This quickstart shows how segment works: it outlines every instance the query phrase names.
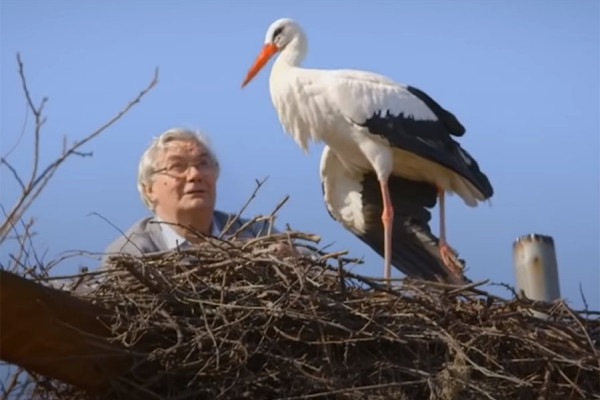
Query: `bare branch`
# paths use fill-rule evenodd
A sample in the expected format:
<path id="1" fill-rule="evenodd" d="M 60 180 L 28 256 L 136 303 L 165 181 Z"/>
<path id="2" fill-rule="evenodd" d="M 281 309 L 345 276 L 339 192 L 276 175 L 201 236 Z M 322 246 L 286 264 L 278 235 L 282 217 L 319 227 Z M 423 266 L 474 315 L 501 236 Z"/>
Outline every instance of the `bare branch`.
<path id="1" fill-rule="evenodd" d="M 26 222 L 20 221 L 23 227 L 23 232 L 20 234 L 18 234 L 19 252 L 14 256 L 13 260 L 23 260 L 23 256 L 25 255 L 24 259 L 26 263 L 30 258 L 30 254 L 27 248 L 27 242 L 32 243 L 32 238 L 34 234 L 31 230 L 34 223 L 34 219 L 30 219 L 30 220 Z M 20 265 L 16 262 L 15 262 L 15 268 Z"/>
<path id="2" fill-rule="evenodd" d="M 29 108 L 33 113 L 35 122 L 34 131 L 34 145 L 33 166 L 30 179 L 27 185 L 29 188 L 37 175 L 39 160 L 39 151 L 40 133 L 41 127 L 45 121 L 42 117 L 43 108 L 48 99 L 45 97 L 43 98 L 39 107 L 35 106 L 31 97 L 24 71 L 24 66 L 19 53 L 17 53 L 17 59 L 19 67 L 19 73 L 23 89 Z"/>
<path id="3" fill-rule="evenodd" d="M 14 232 L 14 238 L 16 239 L 19 246 L 18 252 L 16 256 L 12 255 L 10 257 L 14 263 L 12 267 L 8 267 L 7 270 L 14 271 L 19 268 L 23 266 L 21 261 L 24 257 L 25 261 L 29 259 L 29 255 L 26 248 L 26 241 L 25 237 L 30 234 L 31 236 L 30 229 L 33 224 L 34 220 L 32 218 L 27 224 L 23 224 L 25 228 L 23 233 L 20 233 L 17 228 L 15 223 L 10 224 L 10 230 Z M 5 209 L 0 203 L 0 209 L 5 216 L 8 216 Z"/>
<path id="4" fill-rule="evenodd" d="M 82 157 L 89 157 L 93 156 L 93 152 L 85 152 L 73 151 L 72 154 L 75 155 Z"/>
<path id="5" fill-rule="evenodd" d="M 65 138 L 63 142 L 63 150 L 60 156 L 48 165 L 42 172 L 38 174 L 39 150 L 39 141 L 41 129 L 44 122 L 43 109 L 46 99 L 44 98 L 39 107 L 35 107 L 26 80 L 23 64 L 19 54 L 17 56 L 21 81 L 27 102 L 35 118 L 34 139 L 34 164 L 31 177 L 27 183 L 18 178 L 22 189 L 21 195 L 15 203 L 5 219 L 0 226 L 0 245 L 6 240 L 7 234 L 14 222 L 20 218 L 39 195 L 58 168 L 68 157 L 73 156 L 87 157 L 92 155 L 92 152 L 81 152 L 80 148 L 116 122 L 142 99 L 158 82 L 158 69 L 156 69 L 153 77 L 149 84 L 132 100 L 112 118 L 81 140 L 67 148 Z M 3 159 L 3 163 L 11 170 L 10 164 Z M 13 175 L 18 176 L 14 170 Z"/>
<path id="6" fill-rule="evenodd" d="M 44 178 L 44 176 L 57 168 L 69 156 L 76 153 L 79 148 L 97 136 L 117 121 L 134 106 L 141 101 L 142 97 L 158 83 L 158 69 L 156 69 L 155 74 L 152 80 L 136 97 L 112 118 L 107 122 L 86 137 L 82 140 L 72 145 L 64 154 L 49 165 L 46 168 L 38 177 L 33 184 L 35 185 Z"/>
<path id="7" fill-rule="evenodd" d="M 584 293 L 583 290 L 581 282 L 579 284 L 579 290 L 582 301 L 584 306 L 584 310 L 586 311 L 589 309 L 587 301 Z"/>
<path id="8" fill-rule="evenodd" d="M 223 228 L 221 233 L 218 237 L 222 237 L 240 217 L 248 206 L 256 196 L 257 193 L 263 185 L 268 178 L 267 177 L 262 180 L 255 179 L 256 186 L 249 198 L 234 217 L 229 219 Z"/>
<path id="9" fill-rule="evenodd" d="M 24 66 L 19 53 L 17 53 L 17 59 L 19 67 L 19 73 L 21 80 L 21 82 L 26 99 L 30 109 L 34 112 L 34 116 L 40 116 L 41 112 L 41 106 L 45 103 L 46 99 L 44 98 L 39 108 L 35 107 L 28 88 L 25 76 L 24 70 Z"/>
<path id="10" fill-rule="evenodd" d="M 21 368 L 17 368 L 19 369 L 14 373 L 9 381 L 6 386 L 2 383 L 2 396 L 0 400 L 6 400 L 13 399 L 18 385 L 20 375 L 25 371 Z"/>
<path id="11" fill-rule="evenodd" d="M 127 242 L 132 244 L 134 247 L 140 251 L 140 254 L 144 252 L 139 248 L 135 242 L 131 241 L 124 231 L 123 231 L 109 220 L 109 219 L 100 214 L 96 212 L 92 212 L 87 215 L 89 216 L 96 216 L 100 218 L 110 225 L 112 227 L 118 231 L 124 238 L 126 238 Z"/>
<path id="12" fill-rule="evenodd" d="M 26 190 L 23 182 L 15 168 L 4 158 L 0 158 L 0 164 L 4 164 L 11 172 L 20 186 L 22 191 L 24 192 Z"/>

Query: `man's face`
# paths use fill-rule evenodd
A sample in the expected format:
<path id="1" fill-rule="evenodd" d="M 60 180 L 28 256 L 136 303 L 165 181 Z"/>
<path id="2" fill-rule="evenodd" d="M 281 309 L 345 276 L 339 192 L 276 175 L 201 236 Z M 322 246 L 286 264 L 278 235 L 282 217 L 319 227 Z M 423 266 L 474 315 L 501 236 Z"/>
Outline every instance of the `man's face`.
<path id="1" fill-rule="evenodd" d="M 168 144 L 167 149 L 157 157 L 152 183 L 146 189 L 146 193 L 155 205 L 155 212 L 163 218 L 177 221 L 179 216 L 205 210 L 214 211 L 216 192 L 217 169 L 209 154 L 203 146 L 192 141 L 174 140 Z"/>

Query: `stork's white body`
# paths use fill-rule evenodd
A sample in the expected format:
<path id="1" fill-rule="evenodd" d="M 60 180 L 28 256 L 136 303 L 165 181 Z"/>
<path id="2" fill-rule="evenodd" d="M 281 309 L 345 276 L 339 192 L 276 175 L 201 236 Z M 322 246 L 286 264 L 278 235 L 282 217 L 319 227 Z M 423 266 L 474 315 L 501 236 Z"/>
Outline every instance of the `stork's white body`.
<path id="1" fill-rule="evenodd" d="M 377 111 L 396 113 L 402 111 L 412 114 L 416 120 L 436 118 L 429 108 L 417 99 L 401 102 L 408 95 L 403 87 L 380 75 L 356 70 L 322 70 L 302 68 L 293 65 L 283 52 L 274 63 L 269 79 L 270 95 L 281 124 L 304 152 L 308 152 L 310 141 L 326 143 L 339 157 L 341 163 L 348 169 L 374 170 L 379 178 L 385 180 L 392 173 L 414 180 L 429 182 L 450 193 L 458 193 L 468 205 L 475 206 L 478 200 L 484 200 L 483 195 L 467 180 L 448 168 L 401 149 L 391 147 L 384 137 L 369 134 L 368 129 L 355 124 L 363 121 Z"/>

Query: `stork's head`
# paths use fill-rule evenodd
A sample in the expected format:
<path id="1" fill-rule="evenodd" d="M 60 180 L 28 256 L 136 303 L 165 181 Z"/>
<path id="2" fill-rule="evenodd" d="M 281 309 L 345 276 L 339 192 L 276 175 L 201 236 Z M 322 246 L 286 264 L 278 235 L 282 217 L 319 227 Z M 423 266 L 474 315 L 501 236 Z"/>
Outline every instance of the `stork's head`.
<path id="1" fill-rule="evenodd" d="M 282 50 L 289 43 L 299 34 L 301 33 L 301 29 L 295 21 L 289 18 L 281 18 L 271 24 L 267 30 L 265 38 L 265 45 L 274 45 L 278 50 Z"/>
<path id="2" fill-rule="evenodd" d="M 264 46 L 254 62 L 242 84 L 242 88 L 258 73 L 275 53 L 282 51 L 295 39 L 303 42 L 301 46 L 305 46 L 305 40 L 303 31 L 295 21 L 289 18 L 281 18 L 272 23 L 268 28 L 265 37 Z"/>

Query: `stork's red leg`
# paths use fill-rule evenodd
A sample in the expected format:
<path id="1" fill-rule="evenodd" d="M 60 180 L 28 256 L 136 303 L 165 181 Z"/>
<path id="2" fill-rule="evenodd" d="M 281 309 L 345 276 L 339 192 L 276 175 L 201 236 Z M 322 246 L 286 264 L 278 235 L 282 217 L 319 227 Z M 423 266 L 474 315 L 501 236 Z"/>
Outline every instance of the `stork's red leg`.
<path id="1" fill-rule="evenodd" d="M 447 242 L 446 237 L 445 214 L 445 191 L 438 187 L 438 191 L 440 210 L 440 224 L 439 245 L 441 258 L 453 277 L 456 283 L 462 283 L 464 280 L 462 272 L 462 265 L 457 258 L 455 252 L 450 247 Z"/>
<path id="2" fill-rule="evenodd" d="M 440 241 L 440 245 L 445 244 L 446 242 L 445 216 L 445 191 L 442 189 L 438 188 L 439 203 L 440 209 L 440 222 L 439 227 L 440 231 L 439 235 Z"/>
<path id="3" fill-rule="evenodd" d="M 392 234 L 393 212 L 393 208 L 388 187 L 387 180 L 380 180 L 380 184 L 383 202 L 382 222 L 384 229 L 384 279 L 389 280 L 391 277 L 391 266 Z"/>

